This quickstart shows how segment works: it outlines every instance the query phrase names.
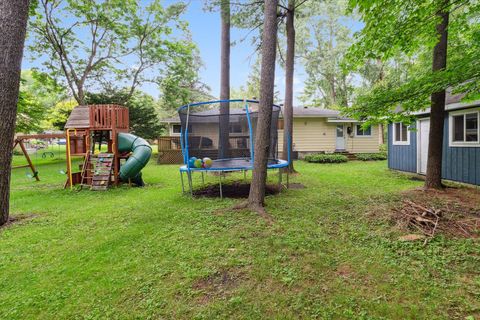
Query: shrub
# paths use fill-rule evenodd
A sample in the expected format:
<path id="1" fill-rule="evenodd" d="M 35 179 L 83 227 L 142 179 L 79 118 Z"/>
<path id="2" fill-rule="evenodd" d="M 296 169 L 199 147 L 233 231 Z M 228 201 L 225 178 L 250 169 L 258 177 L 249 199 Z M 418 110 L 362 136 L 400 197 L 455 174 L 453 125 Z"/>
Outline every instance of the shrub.
<path id="1" fill-rule="evenodd" d="M 385 160 L 387 159 L 387 155 L 385 152 L 381 152 L 379 153 L 369 153 L 357 154 L 356 157 L 358 160 L 365 161 L 370 161 Z"/>
<path id="2" fill-rule="evenodd" d="M 313 163 L 340 163 L 347 162 L 348 158 L 344 155 L 338 154 L 310 154 L 312 155 L 308 155 L 305 157 L 305 161 Z"/>
<path id="3" fill-rule="evenodd" d="M 386 153 L 388 148 L 388 145 L 386 144 L 380 144 L 379 149 L 380 153 Z"/>

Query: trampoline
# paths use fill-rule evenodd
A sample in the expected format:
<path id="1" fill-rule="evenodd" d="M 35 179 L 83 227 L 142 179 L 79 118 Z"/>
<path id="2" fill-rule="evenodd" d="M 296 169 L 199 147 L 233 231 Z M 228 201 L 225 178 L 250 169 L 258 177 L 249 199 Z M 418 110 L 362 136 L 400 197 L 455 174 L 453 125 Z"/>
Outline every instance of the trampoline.
<path id="1" fill-rule="evenodd" d="M 187 174 L 189 193 L 193 196 L 193 185 L 192 174 L 201 173 L 203 184 L 205 180 L 204 175 L 209 172 L 216 172 L 219 178 L 220 188 L 220 197 L 222 197 L 222 180 L 227 172 L 239 171 L 244 173 L 244 177 L 246 181 L 246 172 L 252 170 L 255 157 L 254 151 L 255 135 L 258 118 L 259 101 L 253 100 L 231 99 L 233 100 L 220 100 L 194 103 L 182 106 L 178 110 L 181 123 L 180 141 L 184 164 L 180 168 L 180 173 L 183 193 L 186 193 L 184 179 L 184 174 Z M 285 160 L 278 158 L 278 128 L 281 111 L 280 105 L 272 105 L 272 112 L 270 138 L 270 144 L 268 152 L 267 170 L 278 169 L 279 184 L 282 185 L 282 168 L 288 167 L 290 160 L 290 149 Z M 195 167 L 188 164 L 191 157 L 213 159 L 210 167 Z M 287 188 L 289 178 L 287 171 Z"/>

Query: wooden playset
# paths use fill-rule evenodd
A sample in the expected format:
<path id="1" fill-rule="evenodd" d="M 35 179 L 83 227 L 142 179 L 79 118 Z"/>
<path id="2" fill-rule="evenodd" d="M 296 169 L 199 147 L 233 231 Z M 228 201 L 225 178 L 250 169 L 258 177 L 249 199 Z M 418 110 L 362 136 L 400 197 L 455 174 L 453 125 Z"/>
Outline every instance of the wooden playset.
<path id="1" fill-rule="evenodd" d="M 31 169 L 37 181 L 39 180 L 37 172 L 23 144 L 24 139 L 47 138 L 66 138 L 66 148 L 67 178 L 64 187 L 74 188 L 73 185 L 88 186 L 93 190 L 106 190 L 110 184 L 117 185 L 122 181 L 136 184 L 142 186 L 141 170 L 149 161 L 152 151 L 150 145 L 144 139 L 128 133 L 129 127 L 129 115 L 128 108 L 117 105 L 87 105 L 74 108 L 65 125 L 65 135 L 35 135 L 19 136 L 15 141 L 15 146 L 18 144 L 27 159 L 28 165 Z M 82 157 L 82 162 L 77 170 L 73 169 L 72 159 Z"/>
<path id="2" fill-rule="evenodd" d="M 94 189 L 105 189 L 111 183 L 118 185 L 119 181 L 119 175 L 120 159 L 128 157 L 125 155 L 121 155 L 118 149 L 118 133 L 122 132 L 127 134 L 129 126 L 129 117 L 128 108 L 117 105 L 90 105 L 88 106 L 78 106 L 74 108 L 65 126 L 65 131 L 67 142 L 67 171 L 68 175 L 65 187 L 69 186 L 71 188 L 77 184 L 90 186 Z M 72 167 L 72 157 L 84 157 L 84 161 L 77 172 Z M 97 145 L 100 152 L 103 144 L 108 148 L 105 152 L 99 153 L 95 153 L 95 149 Z M 105 167 L 101 170 L 96 170 L 97 161 L 99 166 L 103 163 Z M 104 163 L 104 159 L 110 160 Z"/>

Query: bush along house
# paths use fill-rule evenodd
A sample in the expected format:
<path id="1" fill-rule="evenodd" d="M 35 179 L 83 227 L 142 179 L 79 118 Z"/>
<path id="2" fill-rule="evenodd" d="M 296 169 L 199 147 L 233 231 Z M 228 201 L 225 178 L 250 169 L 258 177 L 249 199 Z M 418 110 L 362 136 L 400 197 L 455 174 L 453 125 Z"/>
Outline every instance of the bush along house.
<path id="1" fill-rule="evenodd" d="M 472 102 L 461 102 L 462 95 L 447 94 L 443 144 L 442 173 L 443 179 L 471 184 L 480 185 L 480 100 Z M 415 114 L 416 122 L 407 126 L 402 123 L 391 123 L 388 127 L 388 168 L 397 170 L 421 174 L 426 174 L 429 143 L 430 109 Z"/>

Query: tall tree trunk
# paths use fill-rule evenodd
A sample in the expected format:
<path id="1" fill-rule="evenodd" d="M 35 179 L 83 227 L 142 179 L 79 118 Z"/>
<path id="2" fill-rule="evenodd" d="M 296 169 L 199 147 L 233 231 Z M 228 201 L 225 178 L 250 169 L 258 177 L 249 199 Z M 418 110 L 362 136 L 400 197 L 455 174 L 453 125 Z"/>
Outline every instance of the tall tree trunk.
<path id="1" fill-rule="evenodd" d="M 285 83 L 285 97 L 283 114 L 284 118 L 284 127 L 283 148 L 282 152 L 284 160 L 288 158 L 289 150 L 291 154 L 293 142 L 293 92 L 295 49 L 295 30 L 294 26 L 295 4 L 295 0 L 289 0 L 286 21 L 287 49 L 285 74 L 286 78 Z M 292 158 L 287 169 L 290 172 L 294 172 L 294 168 Z"/>
<path id="2" fill-rule="evenodd" d="M 226 100 L 230 99 L 230 4 L 229 0 L 222 0 L 221 3 L 221 74 L 220 97 L 221 100 Z M 218 158 L 224 158 L 228 157 L 229 152 L 229 103 L 220 103 L 219 134 Z"/>
<path id="3" fill-rule="evenodd" d="M 248 206 L 252 209 L 262 212 L 264 201 L 268 159 L 270 144 L 270 137 L 272 110 L 274 95 L 274 86 L 277 36 L 277 10 L 278 0 L 270 0 L 265 1 L 264 16 L 264 26 L 262 38 L 262 52 L 261 75 L 260 99 L 258 120 L 257 124 L 255 142 L 255 155 L 253 173 L 248 202 Z"/>
<path id="4" fill-rule="evenodd" d="M 333 105 L 337 105 L 337 94 L 335 82 L 335 75 L 332 74 L 332 77 L 330 81 L 331 87 L 331 91 L 332 103 Z"/>
<path id="5" fill-rule="evenodd" d="M 379 143 L 383 145 L 384 143 L 385 145 L 385 128 L 384 123 L 380 123 L 379 126 Z M 383 81 L 385 76 L 383 63 L 381 59 L 377 59 L 377 64 L 380 68 L 379 74 L 378 81 Z"/>
<path id="6" fill-rule="evenodd" d="M 425 184 L 425 188 L 441 189 L 443 187 L 441 182 L 442 172 L 442 161 L 443 143 L 444 131 L 445 109 L 446 91 L 442 90 L 431 95 L 431 104 L 430 125 L 427 170 Z M 449 19 L 449 11 L 443 11 L 438 13 L 441 18 L 441 22 L 437 25 L 436 30 L 439 36 L 439 40 L 434 48 L 433 55 L 433 61 L 432 70 L 435 71 L 445 70 L 447 63 L 448 29 Z M 440 5 L 448 8 L 449 0 L 440 0 Z"/>
<path id="7" fill-rule="evenodd" d="M 29 0 L 2 0 L 0 3 L 0 110 L 0 225 L 4 224 L 8 221 L 9 215 L 9 203 L 12 150 L 14 137 L 21 68 L 28 16 Z"/>

